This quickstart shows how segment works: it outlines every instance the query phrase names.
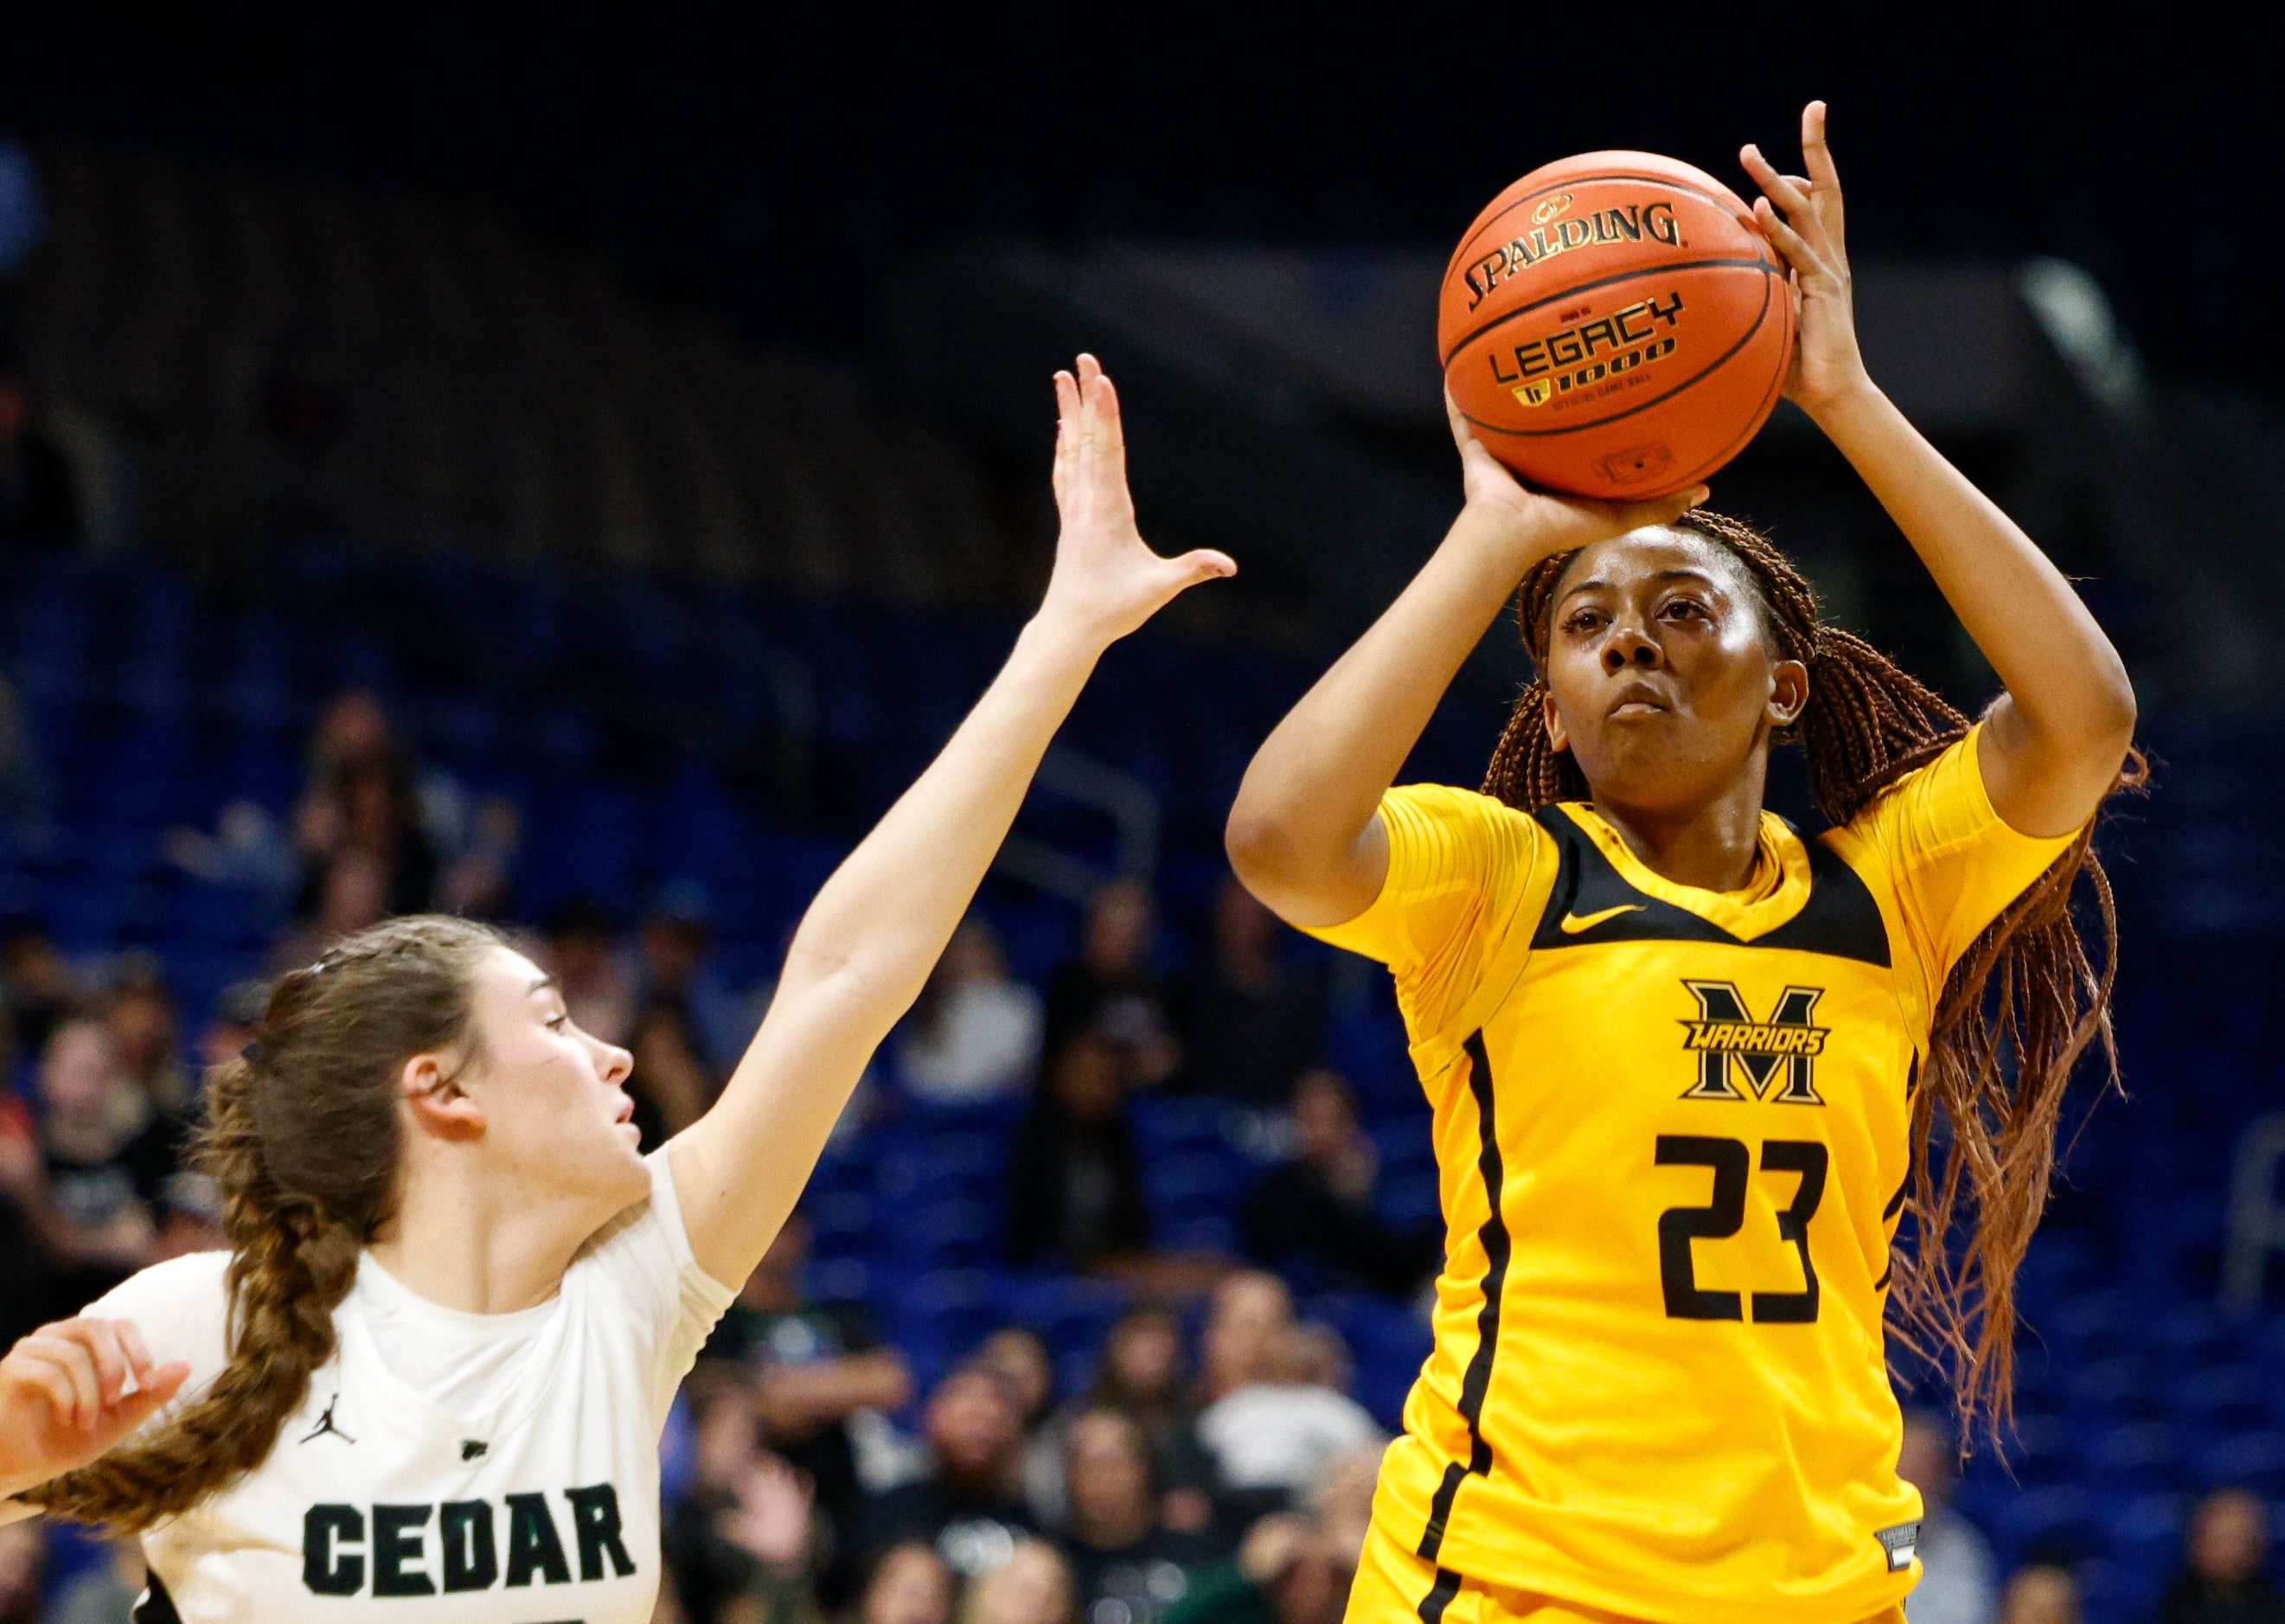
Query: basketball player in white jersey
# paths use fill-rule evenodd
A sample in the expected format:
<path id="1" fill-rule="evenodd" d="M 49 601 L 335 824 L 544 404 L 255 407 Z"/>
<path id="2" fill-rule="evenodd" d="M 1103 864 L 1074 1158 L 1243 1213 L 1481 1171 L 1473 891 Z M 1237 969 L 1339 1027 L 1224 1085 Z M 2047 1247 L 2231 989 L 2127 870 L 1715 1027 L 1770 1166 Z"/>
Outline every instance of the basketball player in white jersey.
<path id="1" fill-rule="evenodd" d="M 89 1361 L 101 1392 L 74 1400 L 92 1417 L 129 1386 L 130 1366 L 170 1380 L 172 1361 L 190 1367 L 180 1395 L 120 1447 L 9 1502 L 139 1532 L 153 1577 L 143 1620 L 413 1620 L 456 1624 L 645 1624 L 660 1580 L 657 1441 L 671 1400 L 703 1340 L 785 1220 L 870 1055 L 920 990 L 1009 828 L 1044 749 L 1104 649 L 1187 587 L 1236 569 L 1217 552 L 1159 559 L 1135 530 L 1114 391 L 1091 357 L 1059 375 L 1055 485 L 1063 526 L 1046 599 L 994 683 L 930 768 L 821 889 L 794 938 L 773 1005 L 717 1104 L 656 1154 L 637 1154 L 625 1053 L 574 1027 L 553 980 L 483 927 L 434 916 L 392 921 L 347 939 L 278 984 L 255 1043 L 210 1079 L 207 1162 L 223 1193 L 231 1252 L 192 1255 L 144 1270 L 89 1312 L 139 1326 L 142 1347 Z"/>

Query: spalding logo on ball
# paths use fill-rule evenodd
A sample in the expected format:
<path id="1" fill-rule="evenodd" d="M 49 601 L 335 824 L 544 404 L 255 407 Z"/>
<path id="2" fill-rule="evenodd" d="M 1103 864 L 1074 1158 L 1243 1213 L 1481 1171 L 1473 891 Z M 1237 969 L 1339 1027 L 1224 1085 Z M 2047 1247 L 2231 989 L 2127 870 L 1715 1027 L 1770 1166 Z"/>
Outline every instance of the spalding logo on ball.
<path id="1" fill-rule="evenodd" d="M 1588 153 L 1546 165 L 1513 184 L 1484 210 L 1461 241 L 1444 275 L 1439 312 L 1439 347 L 1451 395 L 1487 448 L 1534 485 L 1596 497 L 1637 499 L 1670 494 L 1707 479 L 1744 448 L 1776 406 L 1790 362 L 1795 319 L 1786 266 L 1737 194 L 1694 167 L 1653 154 L 1621 151 Z"/>

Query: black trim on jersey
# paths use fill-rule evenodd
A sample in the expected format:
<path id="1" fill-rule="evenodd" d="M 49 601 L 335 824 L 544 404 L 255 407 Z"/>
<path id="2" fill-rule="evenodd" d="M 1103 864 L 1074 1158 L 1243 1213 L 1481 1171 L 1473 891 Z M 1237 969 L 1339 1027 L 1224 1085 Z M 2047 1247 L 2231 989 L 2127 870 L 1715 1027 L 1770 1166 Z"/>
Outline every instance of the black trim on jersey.
<path id="1" fill-rule="evenodd" d="M 146 1588 L 130 1612 L 130 1624 L 181 1624 L 180 1617 L 163 1583 L 155 1573 L 146 1573 Z"/>
<path id="2" fill-rule="evenodd" d="M 1479 1113 L 1480 1147 L 1478 1165 L 1487 1193 L 1488 1214 L 1477 1235 L 1487 1255 L 1487 1270 L 1481 1284 L 1484 1303 L 1479 1316 L 1479 1343 L 1466 1368 L 1457 1408 L 1469 1428 L 1472 1449 L 1466 1467 L 1449 1462 L 1436 1493 L 1417 1554 L 1433 1561 L 1443 1543 L 1457 1489 L 1465 1475 L 1488 1476 L 1493 1463 L 1480 1424 L 1499 1335 L 1504 1278 L 1511 1255 L 1511 1240 L 1501 1212 L 1504 1166 L 1497 1142 L 1493 1077 L 1480 1030 L 1466 1040 L 1464 1047 L 1471 1065 L 1470 1086 Z"/>
<path id="3" fill-rule="evenodd" d="M 1898 1214 L 1905 1200 L 1911 1181 L 1912 1173 L 1908 1171 L 1906 1177 L 1886 1204 L 1881 1213 L 1881 1218 L 1884 1222 Z"/>
<path id="4" fill-rule="evenodd" d="M 1560 858 L 1558 875 L 1531 944 L 1534 951 L 1638 940 L 1690 940 L 1804 952 L 1859 961 L 1885 969 L 1891 965 L 1890 946 L 1877 904 L 1861 878 L 1822 841 L 1803 839 L 1810 868 L 1810 893 L 1797 914 L 1772 930 L 1748 942 L 1691 912 L 1644 892 L 1628 883 L 1584 829 L 1555 804 L 1539 808 L 1533 816 L 1555 841 Z M 1610 914 L 1582 929 L 1566 931 L 1564 920 L 1590 920 L 1602 912 Z"/>
<path id="5" fill-rule="evenodd" d="M 1436 1570 L 1433 1585 L 1418 1604 L 1417 1614 L 1423 1624 L 1439 1624 L 1451 1601 L 1457 1595 L 1463 1582 L 1462 1575 L 1439 1566 Z"/>

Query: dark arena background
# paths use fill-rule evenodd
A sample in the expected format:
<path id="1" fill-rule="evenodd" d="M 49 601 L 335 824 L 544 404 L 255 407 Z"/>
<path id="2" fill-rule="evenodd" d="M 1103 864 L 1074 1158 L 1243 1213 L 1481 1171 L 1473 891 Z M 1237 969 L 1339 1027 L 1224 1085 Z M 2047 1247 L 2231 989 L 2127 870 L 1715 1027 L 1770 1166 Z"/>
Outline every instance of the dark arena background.
<path id="1" fill-rule="evenodd" d="M 1431 341 L 1442 256 L 1481 201 L 1536 163 L 1602 145 L 1669 152 L 1744 187 L 1739 143 L 1790 155 L 1802 101 L 1829 98 L 1873 375 L 2074 575 L 2134 672 L 2155 785 L 2100 830 L 2123 922 L 2116 1014 L 2126 1098 L 2081 1076 L 2054 1198 L 2022 1274 L 2017 1416 L 1952 1474 L 1941 1374 L 1899 1366 L 1931 1519 L 1913 1621 L 2283 1620 L 2265 1523 L 2285 1509 L 2285 1107 L 2277 1055 L 2285 899 L 2279 843 L 2285 326 L 2276 318 L 2285 148 L 2271 40 L 2165 17 L 2098 35 L 1998 20 L 1676 19 L 1655 11 L 1066 10 L 122 4 L 12 7 L 0 42 L 0 1318 L 7 1338 L 214 1233 L 207 1193 L 178 1164 L 204 1062 L 242 1045 L 264 977 L 384 913 L 441 906 L 503 922 L 562 977 L 580 1021 L 632 1048 L 647 1144 L 702 1110 L 765 1007 L 788 930 L 825 874 L 931 756 L 1001 658 L 1046 574 L 1052 367 L 1092 349 L 1123 387 L 1142 527 L 1159 547 L 1223 546 L 1245 569 L 1113 651 L 1064 734 L 969 926 L 860 1092 L 789 1231 L 690 1379 L 667 1435 L 669 1620 L 946 1624 L 942 1589 L 860 1604 L 855 1578 L 875 1530 L 919 1515 L 954 1568 L 981 1574 L 1031 1526 L 1070 1553 L 1071 1593 L 964 1603 L 985 1624 L 1332 1624 L 1374 1457 L 1429 1343 L 1421 1304 L 1441 1233 L 1426 1113 L 1385 975 L 1278 927 L 1229 879 L 1220 828 L 1251 750 L 1433 545 L 1459 500 Z M 1993 685 L 1904 542 L 1805 419 L 1786 407 L 1714 490 L 1806 561 L 1835 612 L 1973 710 Z M 133 1549 L 36 1521 L 0 1528 L 0 1620 L 120 1620 L 139 1580 Z M 1407 775 L 1473 785 L 1525 665 L 1497 632 L 1463 676 Z M 1080 1232 L 1040 1220 L 1075 1161 L 1107 1180 L 1109 1217 Z M 1072 1424 L 1093 1403 L 1126 1408 L 1156 1447 L 1151 1472 L 1123 1469 L 1123 1432 Z M 1292 1401 L 1266 1424 L 1199 1410 L 1249 1385 Z M 952 1479 L 1001 1485 L 994 1515 L 944 1512 Z M 1099 1558 L 1125 1518 L 1149 1560 Z M 1775 799 L 1811 821 L 1796 771 Z"/>

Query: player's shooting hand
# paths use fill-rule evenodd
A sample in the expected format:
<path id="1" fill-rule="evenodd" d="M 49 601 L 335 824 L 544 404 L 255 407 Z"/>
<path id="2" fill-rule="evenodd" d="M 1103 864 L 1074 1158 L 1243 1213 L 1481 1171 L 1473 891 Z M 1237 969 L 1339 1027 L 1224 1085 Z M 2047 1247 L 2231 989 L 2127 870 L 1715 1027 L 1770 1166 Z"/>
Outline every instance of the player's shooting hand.
<path id="1" fill-rule="evenodd" d="M 1540 490 L 1525 485 L 1484 446 L 1448 389 L 1445 394 L 1448 420 L 1461 458 L 1467 511 L 1482 516 L 1519 545 L 1519 576 L 1536 562 L 1645 526 L 1669 523 L 1708 498 L 1705 485 L 1663 498 L 1637 502 L 1610 501 Z"/>
<path id="2" fill-rule="evenodd" d="M 0 1361 L 0 1493 L 13 1494 L 90 1463 L 124 1439 L 178 1391 L 190 1370 L 185 1361 L 155 1366 L 133 1322 L 82 1317 L 40 1327 L 19 1341 Z"/>
<path id="3" fill-rule="evenodd" d="M 1237 566 L 1226 553 L 1201 549 L 1169 560 L 1155 553 L 1139 534 L 1127 478 L 1122 423 L 1116 391 L 1095 357 L 1082 354 L 1073 372 L 1057 372 L 1055 380 L 1059 414 L 1052 482 L 1061 522 L 1054 569 L 1040 616 L 1102 647 L 1134 631 L 1180 592 L 1203 581 L 1234 575 Z"/>
<path id="4" fill-rule="evenodd" d="M 1800 323 L 1794 353 L 1785 394 L 1813 416 L 1869 384 L 1855 331 L 1851 279 L 1845 247 L 1842 194 L 1826 136 L 1826 106 L 1813 100 L 1803 110 L 1801 131 L 1806 177 L 1780 175 L 1753 144 L 1741 148 L 1741 163 L 1765 195 L 1754 202 L 1757 222 L 1792 268 Z"/>

